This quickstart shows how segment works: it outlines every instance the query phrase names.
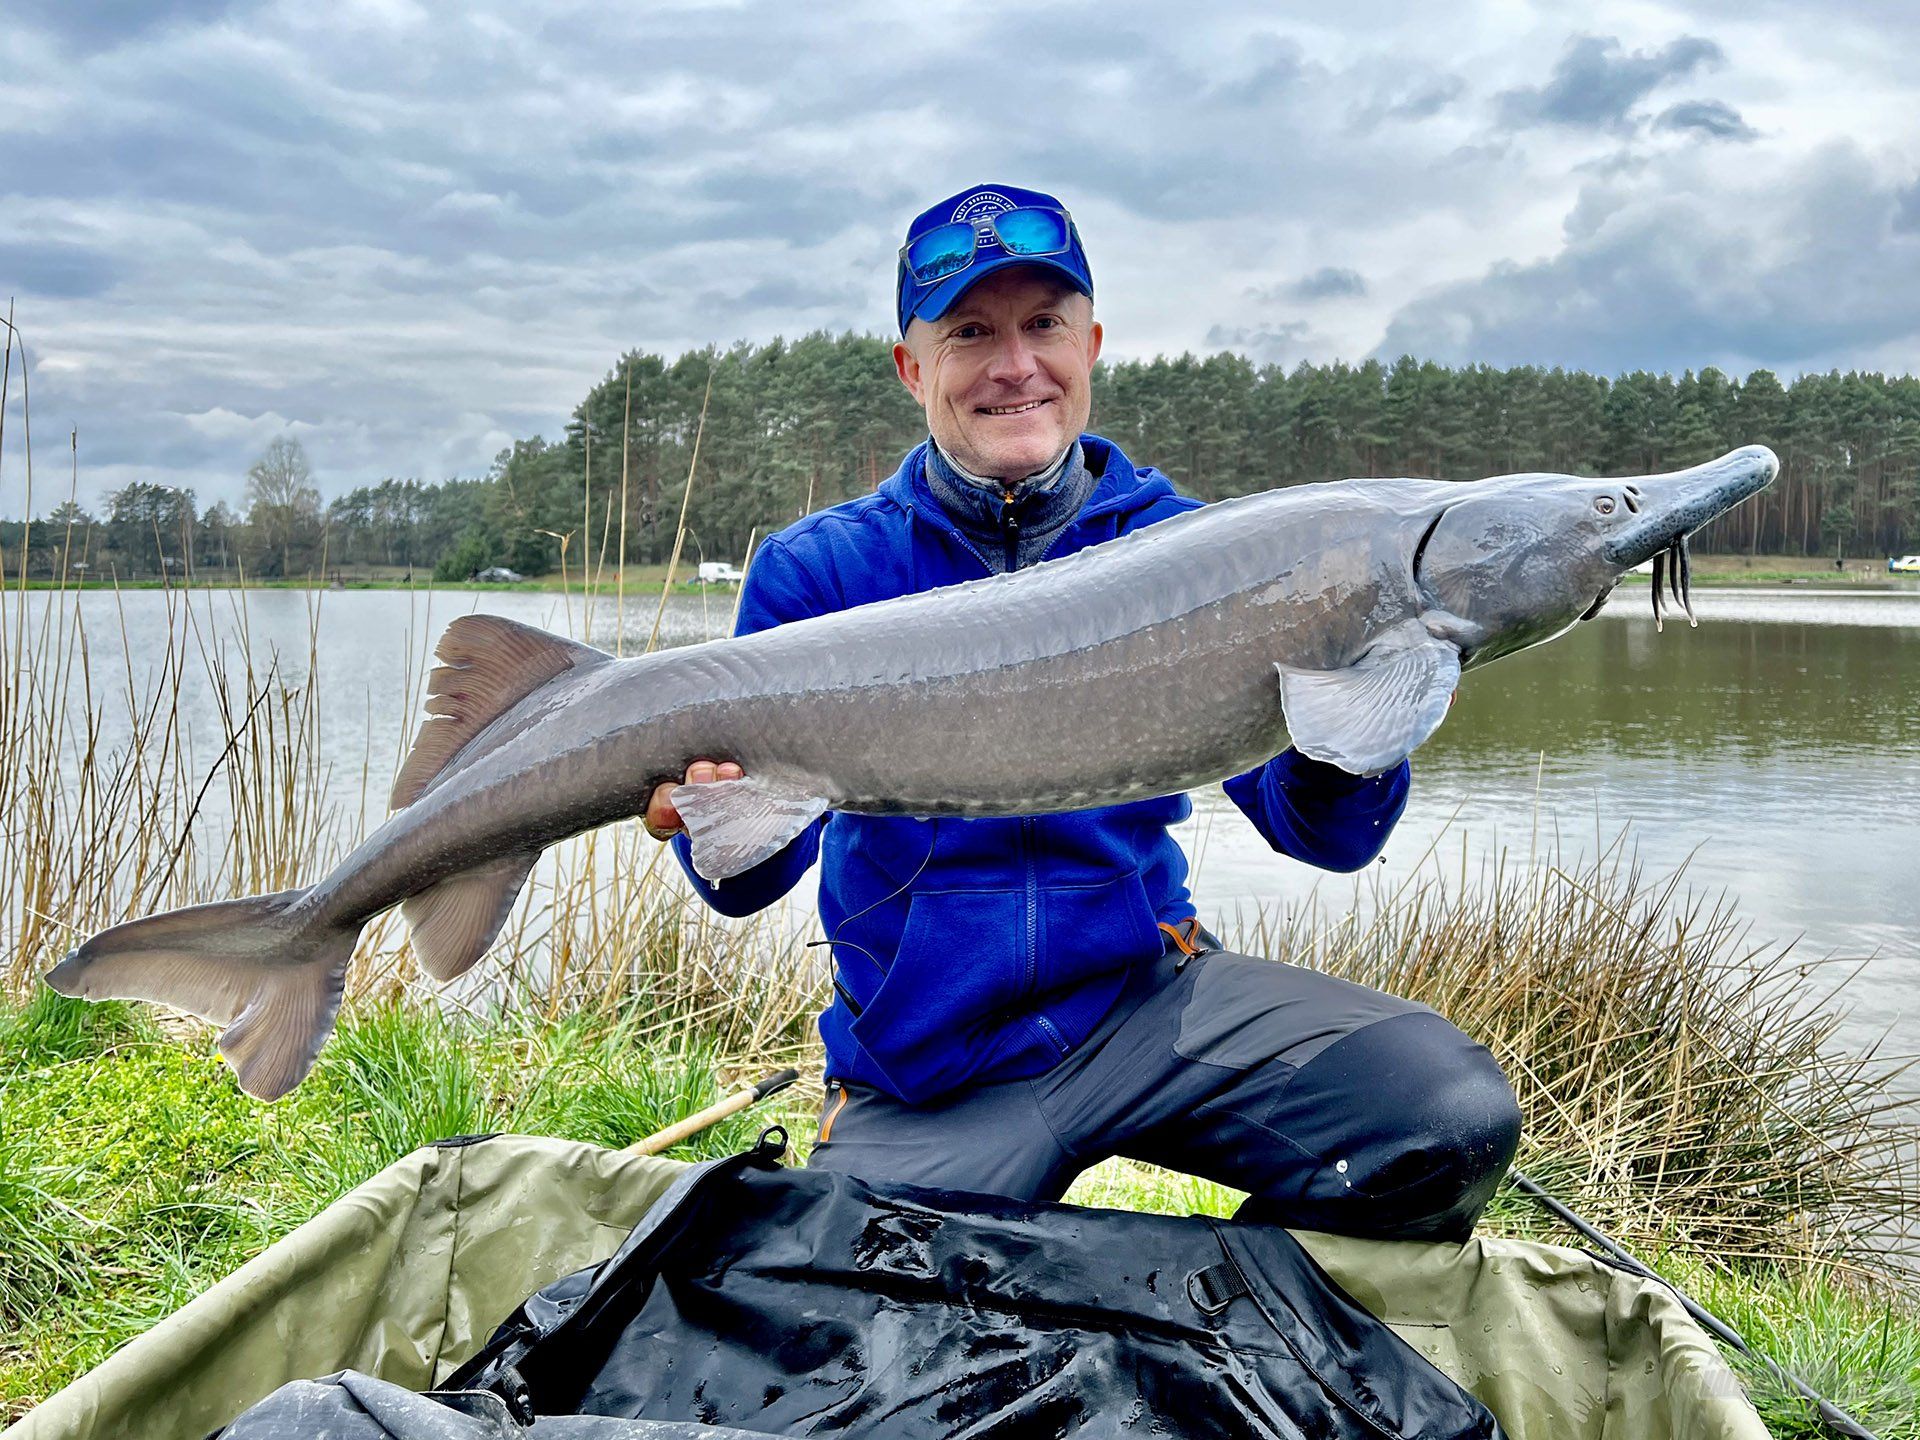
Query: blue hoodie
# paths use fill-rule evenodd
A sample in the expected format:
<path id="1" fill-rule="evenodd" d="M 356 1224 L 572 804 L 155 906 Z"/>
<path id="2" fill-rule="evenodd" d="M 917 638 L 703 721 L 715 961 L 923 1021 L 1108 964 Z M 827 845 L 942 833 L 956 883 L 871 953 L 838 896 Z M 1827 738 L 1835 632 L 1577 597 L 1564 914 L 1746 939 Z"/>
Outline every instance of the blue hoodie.
<path id="1" fill-rule="evenodd" d="M 1030 1077 L 1053 1067 L 1090 1033 L 1116 999 L 1128 968 L 1157 958 L 1166 940 L 1158 925 L 1192 918 L 1187 859 L 1167 830 L 1191 814 L 1189 799 L 1179 796 L 1022 819 L 920 819 L 829 813 L 771 859 L 716 888 L 694 874 L 684 834 L 674 847 L 694 886 L 715 910 L 739 917 L 779 900 L 820 859 L 819 915 L 835 957 L 835 999 L 820 1017 L 829 1073 L 921 1104 L 965 1084 Z M 752 561 L 739 606 L 737 634 L 978 578 L 989 570 L 977 547 L 933 498 L 923 443 L 874 493 L 808 516 L 766 541 Z M 1359 779 L 1290 751 L 1224 784 L 1226 792 L 1274 850 L 1324 869 L 1354 871 L 1377 856 L 1406 802 L 1406 764 L 1375 779 Z M 1089 434 L 1081 438 L 1086 464 L 1099 478 L 1079 515 L 1055 537 L 1047 556 L 1064 555 L 1199 506 L 1151 468 L 1137 469 L 1115 445 Z"/>

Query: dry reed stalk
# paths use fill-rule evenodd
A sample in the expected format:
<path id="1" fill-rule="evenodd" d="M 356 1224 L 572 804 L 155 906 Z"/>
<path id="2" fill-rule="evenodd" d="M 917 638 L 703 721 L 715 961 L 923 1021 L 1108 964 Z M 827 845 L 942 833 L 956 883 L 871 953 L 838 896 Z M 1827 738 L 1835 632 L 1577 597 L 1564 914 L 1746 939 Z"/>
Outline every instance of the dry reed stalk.
<path id="1" fill-rule="evenodd" d="M 631 356 L 625 367 L 625 403 L 623 416 L 619 540 L 616 575 L 616 639 L 614 652 L 616 656 L 624 654 L 624 602 L 625 564 L 627 557 L 627 530 L 629 495 L 631 393 Z"/>
<path id="2" fill-rule="evenodd" d="M 661 624 L 687 533 L 686 521 L 712 387 L 713 371 L 710 367 L 691 454 L 688 477 L 677 522 L 675 539 L 662 585 L 660 599 L 647 647 L 649 654 L 656 648 Z"/>

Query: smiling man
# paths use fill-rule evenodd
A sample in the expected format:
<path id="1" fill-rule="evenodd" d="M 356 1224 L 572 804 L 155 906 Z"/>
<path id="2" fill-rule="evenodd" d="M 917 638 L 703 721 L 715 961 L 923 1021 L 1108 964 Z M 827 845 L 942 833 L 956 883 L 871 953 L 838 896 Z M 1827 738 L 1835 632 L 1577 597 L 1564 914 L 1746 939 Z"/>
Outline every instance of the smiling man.
<path id="1" fill-rule="evenodd" d="M 1462 1239 L 1514 1155 L 1520 1118 L 1510 1089 L 1490 1055 L 1430 1009 L 1309 971 L 1223 951 L 1196 921 L 1184 855 L 1168 830 L 1192 812 L 1184 795 L 1029 818 L 935 819 L 828 814 L 760 867 L 713 887 L 692 871 L 684 836 L 675 845 L 693 883 L 716 910 L 741 916 L 778 900 L 820 859 L 820 918 L 833 952 L 835 1000 L 820 1017 L 829 1074 L 813 1164 L 866 1176 L 1033 1199 L 1056 1199 L 1081 1170 L 1116 1153 L 1188 1171 L 1251 1192 L 1243 1216 L 1336 1232 Z M 897 372 L 925 413 L 929 436 L 873 494 L 811 515 L 767 541 L 751 565 L 739 608 L 741 633 L 1045 562 L 1194 508 L 1164 477 L 1089 432 L 1091 374 L 1103 346 L 1089 269 L 1073 219 L 1053 196 L 1009 186 L 977 186 L 915 218 L 899 256 Z M 1376 857 L 1406 803 L 1408 767 L 1363 780 L 1287 750 L 1224 788 L 1274 850 L 1322 868 L 1351 872 Z M 646 814 L 655 835 L 676 835 L 681 821 L 661 785 Z M 738 779 L 741 768 L 720 756 L 689 767 L 691 784 Z"/>

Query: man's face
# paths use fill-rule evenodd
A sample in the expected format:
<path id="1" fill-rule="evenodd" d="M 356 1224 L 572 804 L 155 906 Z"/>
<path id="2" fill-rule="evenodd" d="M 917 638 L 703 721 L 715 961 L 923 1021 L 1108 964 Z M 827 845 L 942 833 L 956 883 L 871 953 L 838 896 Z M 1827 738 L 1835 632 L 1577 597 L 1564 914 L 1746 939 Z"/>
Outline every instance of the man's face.
<path id="1" fill-rule="evenodd" d="M 1044 269 L 1012 265 L 980 280 L 937 322 L 915 318 L 893 353 L 900 378 L 926 413 L 929 432 L 951 458 L 975 474 L 1010 481 L 1044 468 L 1085 429 L 1090 413 L 1090 376 L 1102 344 L 1102 327 L 1092 319 L 1091 301 Z"/>

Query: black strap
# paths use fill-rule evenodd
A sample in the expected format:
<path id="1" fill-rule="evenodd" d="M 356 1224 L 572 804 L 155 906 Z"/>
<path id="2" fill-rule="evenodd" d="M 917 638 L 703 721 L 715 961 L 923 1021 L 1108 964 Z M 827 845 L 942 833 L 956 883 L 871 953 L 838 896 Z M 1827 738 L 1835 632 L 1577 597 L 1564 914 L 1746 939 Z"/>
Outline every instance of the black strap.
<path id="1" fill-rule="evenodd" d="M 1224 1261 L 1190 1273 L 1187 1278 L 1187 1291 L 1190 1301 L 1205 1316 L 1219 1315 L 1235 1298 L 1251 1294 L 1238 1266 Z"/>

